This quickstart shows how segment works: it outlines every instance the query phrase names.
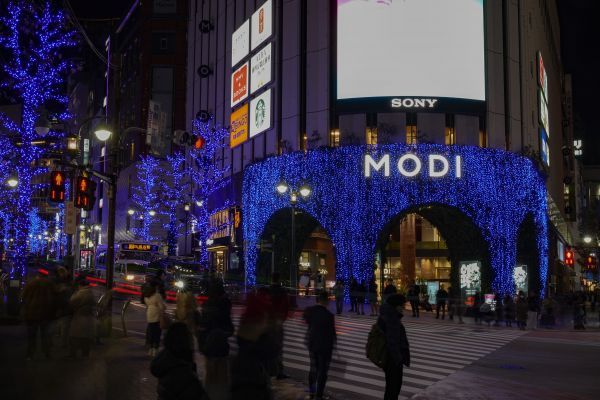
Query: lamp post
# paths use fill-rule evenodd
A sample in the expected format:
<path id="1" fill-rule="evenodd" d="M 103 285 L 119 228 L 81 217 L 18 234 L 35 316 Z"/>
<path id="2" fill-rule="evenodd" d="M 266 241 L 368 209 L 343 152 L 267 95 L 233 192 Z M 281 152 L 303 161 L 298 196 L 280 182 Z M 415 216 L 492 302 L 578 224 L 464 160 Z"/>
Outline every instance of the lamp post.
<path id="1" fill-rule="evenodd" d="M 311 195 L 312 191 L 310 187 L 306 184 L 302 184 L 298 190 L 293 189 L 283 180 L 277 184 L 276 188 L 277 192 L 281 195 L 289 194 L 289 199 L 291 210 L 291 246 L 290 269 L 290 285 L 295 291 L 297 288 L 297 276 L 295 240 L 295 218 L 297 203 L 299 199 L 306 199 Z"/>

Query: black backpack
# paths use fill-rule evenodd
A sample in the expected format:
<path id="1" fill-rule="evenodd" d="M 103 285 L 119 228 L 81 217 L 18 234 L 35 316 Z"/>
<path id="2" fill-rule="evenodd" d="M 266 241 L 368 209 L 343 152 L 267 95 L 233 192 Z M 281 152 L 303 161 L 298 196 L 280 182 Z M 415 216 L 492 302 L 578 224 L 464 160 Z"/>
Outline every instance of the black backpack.
<path id="1" fill-rule="evenodd" d="M 369 360 L 373 362 L 376 366 L 380 368 L 384 368 L 387 358 L 387 351 L 385 333 L 381 328 L 379 323 L 373 324 L 369 333 L 368 338 L 366 345 L 366 355 Z"/>

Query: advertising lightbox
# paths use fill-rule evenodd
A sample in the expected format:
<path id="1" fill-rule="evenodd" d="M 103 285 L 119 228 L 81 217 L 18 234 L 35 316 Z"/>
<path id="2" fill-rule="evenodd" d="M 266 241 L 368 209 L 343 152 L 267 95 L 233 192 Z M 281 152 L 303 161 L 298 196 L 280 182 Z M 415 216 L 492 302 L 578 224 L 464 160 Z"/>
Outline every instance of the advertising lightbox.
<path id="1" fill-rule="evenodd" d="M 248 97 L 249 64 L 247 62 L 239 68 L 233 72 L 231 80 L 231 107 L 233 107 L 237 104 L 244 100 Z"/>
<path id="2" fill-rule="evenodd" d="M 238 109 L 232 112 L 230 119 L 230 148 L 233 148 L 245 142 L 248 138 L 248 104 L 246 103 Z"/>
<path id="3" fill-rule="evenodd" d="M 549 126 L 549 116 L 548 105 L 541 90 L 540 89 L 539 97 L 540 123 L 541 121 L 542 125 L 546 132 L 548 137 L 549 137 L 550 133 Z"/>
<path id="4" fill-rule="evenodd" d="M 269 38 L 272 34 L 272 23 L 273 19 L 272 10 L 272 0 L 267 0 L 259 9 L 255 11 L 251 18 L 251 50 L 255 50 L 259 45 Z"/>
<path id="5" fill-rule="evenodd" d="M 259 96 L 251 100 L 250 105 L 249 120 L 250 128 L 250 137 L 253 137 L 271 128 L 271 90 L 269 89 Z"/>
<path id="6" fill-rule="evenodd" d="M 250 23 L 247 19 L 232 35 L 232 54 L 231 58 L 232 66 L 236 65 L 240 61 L 249 54 L 250 32 Z"/>
<path id="7" fill-rule="evenodd" d="M 449 99 L 462 101 L 480 107 L 485 100 L 484 13 L 483 0 L 337 0 L 337 104 L 346 105 L 373 102 L 389 108 L 394 98 L 432 98 L 440 100 L 436 105 L 443 108 Z"/>
<path id="8" fill-rule="evenodd" d="M 270 82 L 272 78 L 272 45 L 269 43 L 252 57 L 250 63 L 251 74 L 250 81 L 250 93 L 252 94 Z"/>

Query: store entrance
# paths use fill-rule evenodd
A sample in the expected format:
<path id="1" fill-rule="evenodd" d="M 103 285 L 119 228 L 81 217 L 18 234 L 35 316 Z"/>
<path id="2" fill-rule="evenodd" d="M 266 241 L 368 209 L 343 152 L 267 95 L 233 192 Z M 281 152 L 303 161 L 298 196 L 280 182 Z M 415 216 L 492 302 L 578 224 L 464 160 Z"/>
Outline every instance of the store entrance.
<path id="1" fill-rule="evenodd" d="M 257 284 L 269 285 L 273 272 L 279 273 L 282 283 L 301 296 L 312 296 L 320 290 L 329 289 L 335 284 L 336 274 L 336 262 L 335 249 L 328 233 L 317 220 L 301 209 L 296 208 L 294 218 L 294 234 L 292 239 L 291 208 L 286 208 L 278 211 L 271 216 L 261 236 L 257 266 Z M 292 240 L 294 244 L 294 254 L 292 257 Z"/>
<path id="2" fill-rule="evenodd" d="M 458 296 L 461 285 L 460 276 L 460 265 L 466 261 L 476 261 L 481 267 L 481 279 L 479 283 L 479 291 L 490 290 L 492 277 L 488 247 L 479 230 L 468 217 L 456 209 L 444 206 L 430 205 L 412 209 L 393 218 L 387 225 L 378 238 L 375 265 L 375 275 L 379 288 L 383 289 L 389 283 L 393 283 L 402 293 L 407 293 L 411 285 L 415 284 L 420 287 L 420 301 L 425 308 L 436 303 L 436 292 L 443 286 L 445 290 L 454 289 Z"/>

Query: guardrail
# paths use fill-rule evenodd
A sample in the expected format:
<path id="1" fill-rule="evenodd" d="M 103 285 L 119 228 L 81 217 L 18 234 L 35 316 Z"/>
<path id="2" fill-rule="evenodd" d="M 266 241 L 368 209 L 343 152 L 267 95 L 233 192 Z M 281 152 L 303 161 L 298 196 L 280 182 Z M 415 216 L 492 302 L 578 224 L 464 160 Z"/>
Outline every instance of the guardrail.
<path id="1" fill-rule="evenodd" d="M 128 299 L 124 304 L 121 310 L 121 320 L 124 337 L 126 337 L 128 336 L 127 331 L 126 321 L 125 316 L 128 308 L 131 302 L 131 299 Z"/>

